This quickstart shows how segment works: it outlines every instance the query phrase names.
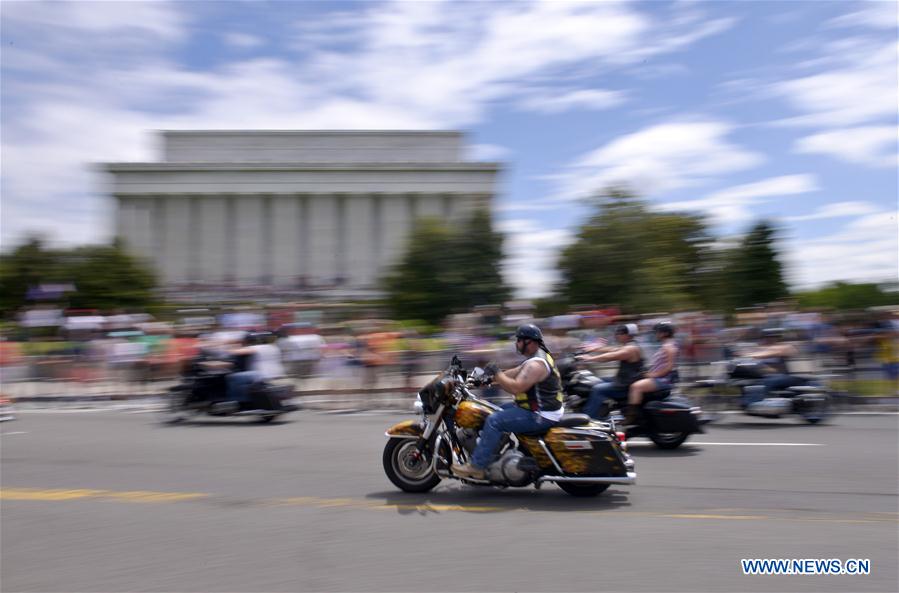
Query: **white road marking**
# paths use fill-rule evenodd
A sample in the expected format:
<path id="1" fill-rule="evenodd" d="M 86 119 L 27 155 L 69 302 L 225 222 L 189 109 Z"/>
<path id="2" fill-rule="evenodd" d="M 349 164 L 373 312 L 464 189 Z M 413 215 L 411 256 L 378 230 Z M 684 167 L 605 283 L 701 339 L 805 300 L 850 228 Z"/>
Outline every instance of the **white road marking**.
<path id="1" fill-rule="evenodd" d="M 825 446 L 824 444 L 808 443 L 786 443 L 764 442 L 714 442 L 692 441 L 687 441 L 684 445 L 713 446 Z M 650 441 L 635 441 L 627 440 L 628 446 L 643 445 L 655 445 Z"/>
<path id="2" fill-rule="evenodd" d="M 17 435 L 24 434 L 28 434 L 28 432 L 26 431 L 15 431 L 11 432 L 0 432 L 0 436 Z"/>

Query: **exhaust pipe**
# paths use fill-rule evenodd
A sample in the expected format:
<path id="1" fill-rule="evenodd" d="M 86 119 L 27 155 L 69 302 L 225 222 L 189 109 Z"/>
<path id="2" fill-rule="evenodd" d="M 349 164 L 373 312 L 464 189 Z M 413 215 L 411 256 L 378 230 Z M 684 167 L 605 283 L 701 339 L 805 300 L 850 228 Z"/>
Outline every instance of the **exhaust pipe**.
<path id="1" fill-rule="evenodd" d="M 546 482 L 565 482 L 591 484 L 610 484 L 631 485 L 636 484 L 636 472 L 627 472 L 627 477 L 577 477 L 555 476 L 543 476 L 537 479 L 537 483 Z"/>

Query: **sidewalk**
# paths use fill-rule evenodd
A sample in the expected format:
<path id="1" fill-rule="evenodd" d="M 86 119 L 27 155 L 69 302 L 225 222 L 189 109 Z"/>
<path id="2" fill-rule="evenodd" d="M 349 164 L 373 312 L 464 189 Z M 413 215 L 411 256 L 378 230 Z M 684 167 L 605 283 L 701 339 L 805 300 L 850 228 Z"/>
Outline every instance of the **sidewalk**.
<path id="1" fill-rule="evenodd" d="M 404 388 L 403 378 L 386 375 L 380 378 L 375 387 L 362 388 L 357 380 L 320 377 L 308 378 L 301 381 L 286 380 L 278 381 L 293 384 L 296 397 L 300 398 L 304 407 L 322 409 L 374 409 L 387 405 L 392 409 L 411 409 L 418 390 L 435 376 L 433 372 L 413 377 L 410 384 L 415 387 Z M 57 381 L 30 381 L 4 382 L 0 388 L 0 394 L 16 403 L 41 404 L 69 404 L 99 402 L 149 402 L 165 396 L 171 388 L 178 383 L 175 379 L 147 382 L 100 381 L 92 382 Z"/>
<path id="2" fill-rule="evenodd" d="M 431 372 L 412 377 L 409 388 L 405 388 L 403 376 L 385 375 L 380 377 L 375 387 L 362 387 L 358 377 L 333 378 L 329 377 L 308 378 L 301 381 L 283 380 L 293 384 L 296 396 L 304 407 L 311 409 L 346 411 L 384 409 L 395 409 L 410 410 L 419 389 L 435 377 L 435 373 Z M 71 405 L 104 402 L 118 402 L 149 403 L 166 395 L 171 387 L 177 384 L 176 379 L 146 382 L 99 381 L 93 382 L 58 381 L 30 381 L 4 382 L 0 388 L 0 394 L 16 403 L 29 404 Z M 835 394 L 835 406 L 839 409 L 851 408 L 861 411 L 899 411 L 899 397 L 889 396 L 884 397 Z"/>

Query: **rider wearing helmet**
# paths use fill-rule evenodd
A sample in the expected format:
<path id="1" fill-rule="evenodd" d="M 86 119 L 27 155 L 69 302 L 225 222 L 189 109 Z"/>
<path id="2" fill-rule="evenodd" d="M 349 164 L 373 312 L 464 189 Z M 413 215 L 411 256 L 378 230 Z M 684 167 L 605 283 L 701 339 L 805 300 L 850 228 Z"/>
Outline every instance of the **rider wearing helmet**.
<path id="1" fill-rule="evenodd" d="M 639 330 L 635 324 L 624 324 L 617 327 L 615 331 L 615 338 L 618 343 L 617 347 L 606 347 L 601 354 L 584 356 L 580 359 L 587 362 L 604 362 L 619 361 L 619 368 L 613 380 L 600 382 L 593 387 L 589 397 L 582 412 L 598 420 L 608 413 L 604 408 L 606 400 L 611 399 L 620 401 L 626 399 L 630 385 L 641 378 L 644 368 L 643 355 L 640 347 L 634 339 Z"/>
<path id="2" fill-rule="evenodd" d="M 463 478 L 484 479 L 485 469 L 495 455 L 503 433 L 516 432 L 535 432 L 551 428 L 563 415 L 563 396 L 559 371 L 538 327 L 532 324 L 519 326 L 516 332 L 516 352 L 528 358 L 516 368 L 501 372 L 494 364 L 487 365 L 487 370 L 494 373 L 493 382 L 505 391 L 514 394 L 515 402 L 504 404 L 502 409 L 491 414 L 487 419 L 469 464 L 453 466 L 453 473 Z"/>
<path id="3" fill-rule="evenodd" d="M 650 362 L 650 367 L 645 377 L 631 384 L 628 393 L 628 408 L 626 412 L 625 424 L 634 424 L 638 415 L 639 408 L 643 402 L 645 394 L 670 388 L 677 379 L 676 365 L 678 356 L 678 346 L 673 337 L 675 332 L 674 325 L 667 321 L 661 321 L 653 327 L 656 338 L 660 343 L 660 347 L 654 354 Z"/>

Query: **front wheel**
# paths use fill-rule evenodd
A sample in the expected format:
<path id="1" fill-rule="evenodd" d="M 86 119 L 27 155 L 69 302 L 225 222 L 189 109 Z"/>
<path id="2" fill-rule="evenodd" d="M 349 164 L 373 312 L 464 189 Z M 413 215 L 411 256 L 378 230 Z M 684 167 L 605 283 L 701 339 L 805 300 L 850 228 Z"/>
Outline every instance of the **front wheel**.
<path id="1" fill-rule="evenodd" d="M 648 434 L 649 437 L 656 446 L 662 449 L 670 450 L 678 447 L 686 441 L 689 435 L 687 432 L 661 433 L 653 431 Z"/>
<path id="2" fill-rule="evenodd" d="M 557 485 L 565 492 L 572 496 L 579 497 L 594 497 L 605 491 L 609 486 L 609 484 L 590 484 L 566 482 L 557 482 Z"/>
<path id="3" fill-rule="evenodd" d="M 420 493 L 429 491 L 437 485 L 441 480 L 431 463 L 430 457 L 418 450 L 416 439 L 409 439 L 391 438 L 385 447 L 382 458 L 385 472 L 392 483 L 403 491 Z"/>

